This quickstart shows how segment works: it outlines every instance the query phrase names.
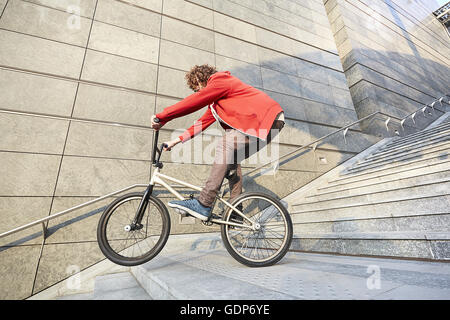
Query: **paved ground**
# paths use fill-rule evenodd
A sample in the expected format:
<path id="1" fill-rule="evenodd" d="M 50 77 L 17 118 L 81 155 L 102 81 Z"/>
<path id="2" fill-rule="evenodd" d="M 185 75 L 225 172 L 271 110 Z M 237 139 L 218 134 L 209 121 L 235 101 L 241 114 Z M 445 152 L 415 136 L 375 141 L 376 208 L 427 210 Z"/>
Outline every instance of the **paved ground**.
<path id="1" fill-rule="evenodd" d="M 235 261 L 224 248 L 218 235 L 206 235 L 189 244 L 184 243 L 182 236 L 168 242 L 168 250 L 164 250 L 159 256 L 145 265 L 131 270 L 140 283 L 154 299 L 309 299 L 405 299 L 450 300 L 450 263 L 416 261 L 379 258 L 372 258 L 303 253 L 288 253 L 283 260 L 274 266 L 262 268 L 249 268 Z"/>
<path id="2" fill-rule="evenodd" d="M 226 300 L 373 300 L 384 300 L 388 299 L 401 300 L 450 300 L 450 263 L 346 256 L 290 252 L 276 265 L 263 268 L 250 268 L 241 264 L 232 258 L 223 246 L 220 235 L 216 234 L 198 234 L 194 235 L 171 235 L 165 247 L 159 255 L 148 263 L 136 267 L 121 269 L 106 260 L 89 270 L 84 270 L 80 276 L 86 283 L 77 294 L 57 294 L 64 291 L 64 283 L 58 288 L 52 288 L 33 298 L 38 299 L 57 299 L 108 300 L 164 300 Z M 90 286 L 91 290 L 82 289 Z"/>

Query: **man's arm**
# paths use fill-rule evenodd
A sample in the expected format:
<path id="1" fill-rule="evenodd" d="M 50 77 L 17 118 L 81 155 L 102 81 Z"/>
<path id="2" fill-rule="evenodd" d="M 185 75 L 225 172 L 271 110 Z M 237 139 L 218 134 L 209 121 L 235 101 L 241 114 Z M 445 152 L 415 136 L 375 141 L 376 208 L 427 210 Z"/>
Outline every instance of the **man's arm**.
<path id="1" fill-rule="evenodd" d="M 156 114 L 156 117 L 160 119 L 161 126 L 173 119 L 192 113 L 226 96 L 230 89 L 230 83 L 222 78 L 221 76 L 217 76 L 209 81 L 206 87 L 195 93 L 190 95 L 184 99 L 173 105 L 165 108 L 162 112 Z"/>
<path id="2" fill-rule="evenodd" d="M 180 141 L 184 143 L 208 128 L 211 124 L 213 124 L 216 120 L 213 115 L 210 108 L 208 108 L 206 112 L 189 128 L 181 135 L 179 137 Z"/>
<path id="3" fill-rule="evenodd" d="M 170 141 L 165 142 L 167 146 L 163 149 L 170 151 L 172 147 L 176 145 L 181 142 L 185 142 L 189 140 L 198 134 L 203 131 L 216 121 L 216 120 L 212 113 L 209 107 L 206 112 L 189 128 L 181 135 L 175 139 Z"/>

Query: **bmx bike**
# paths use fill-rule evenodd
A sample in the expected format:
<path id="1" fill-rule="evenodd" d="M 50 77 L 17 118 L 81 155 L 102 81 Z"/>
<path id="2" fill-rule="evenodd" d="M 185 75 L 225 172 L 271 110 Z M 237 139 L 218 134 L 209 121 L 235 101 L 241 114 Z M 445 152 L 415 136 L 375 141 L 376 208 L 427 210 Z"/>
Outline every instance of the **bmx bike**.
<path id="1" fill-rule="evenodd" d="M 200 187 L 188 183 L 161 173 L 164 164 L 160 161 L 165 145 L 157 148 L 159 132 L 155 130 L 151 162 L 155 168 L 148 186 L 144 192 L 135 192 L 126 194 L 114 200 L 105 210 L 99 220 L 97 231 L 97 240 L 102 253 L 111 261 L 122 266 L 136 266 L 149 261 L 156 256 L 164 247 L 169 237 L 171 224 L 168 210 L 164 203 L 153 194 L 154 186 L 159 184 L 180 200 L 186 199 L 164 180 L 171 181 L 196 191 L 201 191 Z M 221 237 L 225 247 L 232 257 L 242 264 L 252 267 L 261 267 L 275 264 L 283 258 L 289 249 L 292 239 L 293 229 L 291 219 L 287 210 L 279 200 L 272 196 L 261 192 L 244 192 L 230 203 L 217 194 L 212 210 L 218 201 L 223 204 L 220 214 L 211 214 L 210 219 L 201 222 L 208 226 L 215 224 L 221 225 Z"/>

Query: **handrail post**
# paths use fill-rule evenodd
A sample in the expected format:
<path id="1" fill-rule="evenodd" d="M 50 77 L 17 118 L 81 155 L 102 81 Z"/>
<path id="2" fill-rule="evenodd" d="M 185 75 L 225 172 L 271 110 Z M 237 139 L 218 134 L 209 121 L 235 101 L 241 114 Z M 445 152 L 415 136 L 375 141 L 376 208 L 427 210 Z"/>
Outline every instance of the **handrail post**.
<path id="1" fill-rule="evenodd" d="M 48 230 L 45 224 L 45 222 L 42 222 L 43 234 L 43 240 L 45 240 L 47 236 Z"/>

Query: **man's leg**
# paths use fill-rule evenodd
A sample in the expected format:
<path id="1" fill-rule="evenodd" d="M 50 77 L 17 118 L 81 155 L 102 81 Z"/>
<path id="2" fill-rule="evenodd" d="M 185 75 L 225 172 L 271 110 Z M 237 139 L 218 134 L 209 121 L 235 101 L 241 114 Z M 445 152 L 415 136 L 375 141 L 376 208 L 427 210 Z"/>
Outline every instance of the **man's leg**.
<path id="1" fill-rule="evenodd" d="M 230 165 L 234 165 L 238 164 L 243 160 L 247 158 L 260 149 L 259 139 L 249 139 L 249 137 L 236 130 L 227 130 L 222 139 L 218 144 L 216 148 L 216 153 L 214 163 L 209 177 L 205 185 L 197 199 L 177 201 L 171 201 L 167 204 L 171 207 L 180 209 L 186 211 L 190 214 L 200 219 L 205 220 L 209 219 L 211 212 L 211 207 L 220 188 Z M 283 122 L 276 120 L 271 128 L 276 130 L 270 132 L 266 143 L 260 145 L 263 147 L 272 140 L 273 137 L 281 130 Z M 240 173 L 240 179 L 233 184 L 233 192 L 232 196 L 235 197 L 242 192 L 242 174 Z"/>
<path id="2" fill-rule="evenodd" d="M 229 182 L 230 196 L 230 202 L 242 193 L 242 174 L 241 165 L 239 164 L 235 164 L 233 165 L 229 165 L 229 170 L 226 177 L 227 178 Z"/>
<path id="3" fill-rule="evenodd" d="M 199 202 L 204 206 L 211 207 L 217 194 L 227 173 L 230 169 L 232 170 L 237 167 L 235 157 L 236 150 L 238 150 L 245 146 L 248 141 L 248 137 L 236 130 L 227 130 L 218 144 L 215 151 L 216 151 L 214 163 L 209 177 L 205 184 L 205 186 L 202 190 L 198 198 Z M 241 193 L 242 185 L 238 181 L 234 184 L 235 192 Z"/>
<path id="4" fill-rule="evenodd" d="M 265 146 L 271 143 L 275 136 L 280 132 L 284 125 L 284 121 L 279 121 L 275 120 L 273 124 L 267 138 L 266 142 L 262 142 L 262 141 L 256 138 L 248 138 L 245 144 L 240 147 L 245 149 L 242 156 L 235 155 L 236 164 L 232 167 L 230 167 L 230 178 L 228 179 L 230 184 L 230 202 L 242 193 L 242 188 L 243 180 L 241 167 L 240 162 L 248 158 L 260 150 Z M 239 150 L 234 151 L 238 153 L 239 153 Z"/>
<path id="5" fill-rule="evenodd" d="M 280 132 L 284 125 L 283 121 L 275 120 L 268 135 L 266 143 L 257 138 L 247 136 L 236 130 L 227 130 L 216 148 L 215 160 L 209 177 L 198 199 L 203 206 L 209 207 L 212 205 L 225 177 L 230 170 L 236 169 L 236 173 L 232 177 L 232 181 L 230 181 L 230 201 L 242 193 L 242 175 L 240 163 L 251 156 L 272 141 L 275 136 Z"/>

